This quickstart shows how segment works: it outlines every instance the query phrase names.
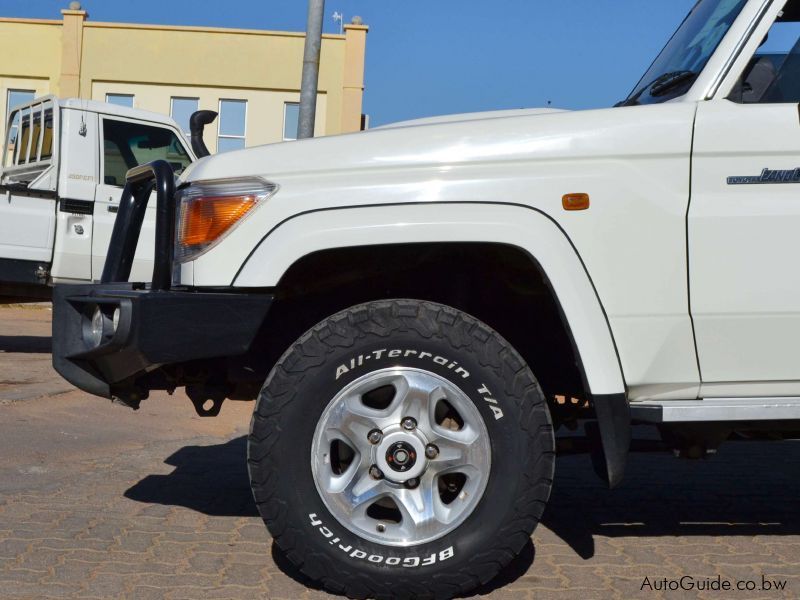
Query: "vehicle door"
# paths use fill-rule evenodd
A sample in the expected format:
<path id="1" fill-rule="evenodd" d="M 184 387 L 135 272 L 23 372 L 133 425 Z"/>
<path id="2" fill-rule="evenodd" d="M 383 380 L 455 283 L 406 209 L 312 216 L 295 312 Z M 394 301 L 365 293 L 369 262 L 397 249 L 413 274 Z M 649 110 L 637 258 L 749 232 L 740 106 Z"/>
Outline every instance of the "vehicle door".
<path id="1" fill-rule="evenodd" d="M 690 298 L 704 397 L 800 395 L 800 353 L 796 350 L 800 332 L 800 116 L 800 0 L 790 0 L 784 4 L 778 0 L 755 31 L 748 56 L 742 56 L 720 89 L 726 96 L 699 103 L 696 118 L 692 168 L 692 192 L 688 219 Z"/>
<path id="2" fill-rule="evenodd" d="M 92 279 L 100 280 L 123 188 L 127 171 L 136 166 L 160 159 L 170 162 L 177 175 L 192 162 L 192 157 L 185 145 L 181 133 L 165 125 L 113 116 L 100 115 L 100 167 L 101 179 L 97 187 L 94 208 L 94 232 L 92 244 Z M 153 195 L 148 205 L 130 277 L 130 281 L 147 281 L 151 280 L 154 251 L 155 219 L 155 196 Z"/>

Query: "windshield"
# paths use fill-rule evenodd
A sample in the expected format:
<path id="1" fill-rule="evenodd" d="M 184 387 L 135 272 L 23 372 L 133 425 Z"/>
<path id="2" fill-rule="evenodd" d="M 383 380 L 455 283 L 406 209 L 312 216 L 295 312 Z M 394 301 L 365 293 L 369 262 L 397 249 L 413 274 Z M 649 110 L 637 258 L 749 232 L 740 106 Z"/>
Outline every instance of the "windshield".
<path id="1" fill-rule="evenodd" d="M 651 104 L 663 102 L 686 93 L 705 66 L 748 0 L 699 0 L 684 21 L 626 100 L 621 105 Z"/>

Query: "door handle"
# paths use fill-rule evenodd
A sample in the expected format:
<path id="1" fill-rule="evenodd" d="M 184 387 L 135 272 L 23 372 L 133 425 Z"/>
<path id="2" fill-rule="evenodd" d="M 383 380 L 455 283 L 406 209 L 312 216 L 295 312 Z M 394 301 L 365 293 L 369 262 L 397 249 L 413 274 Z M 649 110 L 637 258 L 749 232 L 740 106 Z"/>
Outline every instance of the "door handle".
<path id="1" fill-rule="evenodd" d="M 116 205 L 110 205 L 107 207 L 107 211 L 111 213 L 117 213 L 118 211 L 118 206 Z"/>

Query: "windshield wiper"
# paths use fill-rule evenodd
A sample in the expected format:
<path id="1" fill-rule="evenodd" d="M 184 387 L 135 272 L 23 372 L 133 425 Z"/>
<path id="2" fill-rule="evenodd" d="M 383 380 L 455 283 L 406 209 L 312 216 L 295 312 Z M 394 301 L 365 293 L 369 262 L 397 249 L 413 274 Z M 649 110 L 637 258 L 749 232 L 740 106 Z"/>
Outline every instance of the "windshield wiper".
<path id="1" fill-rule="evenodd" d="M 698 76 L 697 72 L 685 70 L 683 71 L 675 71 L 662 74 L 649 84 L 642 87 L 632 96 L 614 106 L 631 106 L 639 104 L 638 100 L 645 91 L 649 91 L 649 94 L 654 97 L 662 96 L 679 85 L 688 81 L 692 81 Z"/>
<path id="2" fill-rule="evenodd" d="M 682 83 L 693 81 L 698 75 L 698 73 L 691 71 L 676 71 L 678 72 L 668 73 L 650 86 L 650 95 L 654 97 L 662 96 Z"/>

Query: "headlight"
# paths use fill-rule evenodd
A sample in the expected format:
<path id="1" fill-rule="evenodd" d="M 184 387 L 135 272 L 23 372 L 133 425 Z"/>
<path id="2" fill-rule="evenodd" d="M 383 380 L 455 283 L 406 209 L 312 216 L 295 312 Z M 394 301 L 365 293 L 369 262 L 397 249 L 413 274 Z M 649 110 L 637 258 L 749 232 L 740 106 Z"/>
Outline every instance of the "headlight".
<path id="1" fill-rule="evenodd" d="M 175 251 L 175 261 L 184 262 L 194 259 L 218 243 L 261 202 L 265 201 L 275 193 L 277 186 L 260 178 L 233 179 L 198 181 L 180 190 L 177 195 L 177 208 L 178 212 Z"/>

